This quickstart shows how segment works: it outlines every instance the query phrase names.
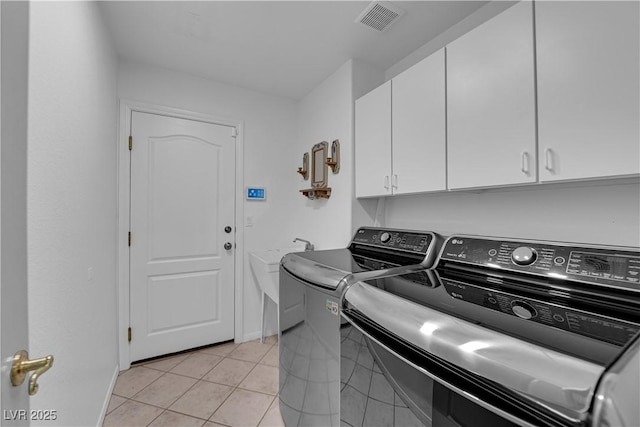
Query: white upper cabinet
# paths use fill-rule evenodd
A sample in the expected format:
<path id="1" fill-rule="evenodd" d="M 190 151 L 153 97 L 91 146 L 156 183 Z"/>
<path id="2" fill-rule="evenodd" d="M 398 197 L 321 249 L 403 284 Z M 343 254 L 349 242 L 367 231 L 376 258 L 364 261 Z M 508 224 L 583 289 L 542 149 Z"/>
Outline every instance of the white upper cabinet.
<path id="1" fill-rule="evenodd" d="M 382 85 L 355 101 L 355 185 L 356 197 L 370 197 L 391 195 L 391 80 Z"/>
<path id="2" fill-rule="evenodd" d="M 393 194 L 403 194 L 442 190 L 446 190 L 446 178 L 445 63 L 444 50 L 444 48 L 392 79 L 392 186 Z"/>
<path id="3" fill-rule="evenodd" d="M 535 4 L 536 16 L 540 181 L 568 180 L 632 175 L 640 173 L 640 151 L 639 66 L 640 62 L 639 3 L 635 1 L 595 2 L 552 2 L 542 1 Z"/>
<path id="4" fill-rule="evenodd" d="M 370 197 L 446 190 L 445 62 L 444 53 L 442 49 L 356 101 L 356 142 L 355 146 L 356 166 L 356 197 Z"/>
<path id="5" fill-rule="evenodd" d="M 533 4 L 524 0 L 454 41 L 447 48 L 448 169 L 448 180 L 450 189 L 497 186 L 537 182 L 536 161 L 535 90 L 533 32 Z"/>

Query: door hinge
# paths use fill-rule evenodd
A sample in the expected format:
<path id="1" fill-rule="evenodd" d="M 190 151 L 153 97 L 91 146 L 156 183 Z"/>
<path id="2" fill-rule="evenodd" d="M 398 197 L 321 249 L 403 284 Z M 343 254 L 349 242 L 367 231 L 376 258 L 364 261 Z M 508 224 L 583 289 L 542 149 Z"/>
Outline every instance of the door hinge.
<path id="1" fill-rule="evenodd" d="M 128 144 L 129 150 L 132 150 L 132 146 L 133 142 L 132 137 L 130 134 L 128 141 Z"/>
<path id="2" fill-rule="evenodd" d="M 231 132 L 232 134 L 231 136 L 235 138 L 236 136 L 237 138 L 238 132 L 238 131 L 236 127 L 233 127 Z"/>
<path id="3" fill-rule="evenodd" d="M 131 232 L 128 232 L 128 244 L 129 248 L 131 245 L 132 236 L 131 238 Z"/>
<path id="4" fill-rule="evenodd" d="M 132 340 L 132 329 L 130 326 L 128 329 L 128 342 L 131 342 Z"/>

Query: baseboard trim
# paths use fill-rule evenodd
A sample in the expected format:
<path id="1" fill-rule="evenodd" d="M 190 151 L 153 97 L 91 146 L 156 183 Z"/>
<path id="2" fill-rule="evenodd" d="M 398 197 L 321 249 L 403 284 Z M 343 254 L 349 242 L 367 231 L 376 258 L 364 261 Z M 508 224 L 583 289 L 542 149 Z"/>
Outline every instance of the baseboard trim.
<path id="1" fill-rule="evenodd" d="M 258 339 L 259 340 L 261 336 L 261 335 L 260 331 L 254 331 L 256 332 L 245 333 L 241 340 L 236 340 L 236 343 L 241 343 L 250 341 Z"/>
<path id="2" fill-rule="evenodd" d="M 119 371 L 119 367 L 120 366 L 116 365 L 112 378 L 111 382 L 108 388 L 103 405 L 96 427 L 100 427 L 103 425 L 113 391 L 118 377 Z"/>
<path id="3" fill-rule="evenodd" d="M 259 331 L 254 331 L 256 332 L 245 333 L 243 337 L 240 339 L 236 338 L 235 342 L 239 344 L 240 343 L 256 340 L 260 340 L 261 336 L 261 332 Z M 265 333 L 265 338 L 277 334 L 277 330 L 273 330 L 267 329 Z"/>

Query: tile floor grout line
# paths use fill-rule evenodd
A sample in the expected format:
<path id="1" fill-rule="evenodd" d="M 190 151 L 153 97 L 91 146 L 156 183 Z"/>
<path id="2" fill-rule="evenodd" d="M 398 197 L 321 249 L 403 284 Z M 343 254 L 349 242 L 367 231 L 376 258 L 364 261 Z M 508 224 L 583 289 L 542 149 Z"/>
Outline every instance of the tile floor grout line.
<path id="1" fill-rule="evenodd" d="M 224 404 L 234 392 L 238 390 L 256 392 L 252 390 L 247 390 L 239 387 L 240 385 L 250 374 L 258 365 L 258 363 L 248 362 L 249 363 L 254 363 L 254 367 L 247 373 L 233 389 L 231 393 L 225 399 L 216 409 L 213 414 L 209 417 L 208 421 L 216 423 L 218 422 L 211 419 L 215 414 Z M 272 401 L 267 409 L 260 419 L 256 426 L 258 426 L 268 411 L 271 406 L 273 399 Z M 264 394 L 270 396 L 270 394 L 262 393 L 258 392 L 256 393 Z M 239 360 L 234 358 L 228 357 L 233 360 Z M 240 360 L 240 361 L 247 362 L 247 361 Z"/>
<path id="2" fill-rule="evenodd" d="M 127 399 L 127 401 L 130 401 L 164 410 L 160 414 L 151 421 L 147 426 L 152 423 L 165 412 L 167 411 L 169 407 L 182 397 L 197 384 L 198 384 L 199 380 L 198 380 L 181 395 L 171 403 L 165 408 L 135 399 L 135 397 L 143 391 L 168 373 L 190 379 L 196 379 L 185 375 L 175 374 L 168 371 L 160 370 L 152 368 L 147 367 L 147 369 L 152 369 L 163 373 L 153 381 L 144 387 L 132 396 L 128 398 L 121 396 L 119 396 Z M 188 359 L 191 355 L 190 353 L 185 359 L 178 363 L 176 366 Z M 201 419 L 188 414 L 182 414 L 196 418 Z M 142 363 L 139 367 L 146 367 Z M 122 405 L 127 402 L 122 402 L 124 403 L 117 407 L 123 406 Z M 209 420 L 205 420 L 205 424 L 206 422 Z M 175 366 L 171 368 L 172 370 Z"/>
<path id="3" fill-rule="evenodd" d="M 200 381 L 196 381 L 193 385 L 188 388 L 185 392 L 178 397 L 165 408 L 161 408 L 167 411 L 168 411 L 170 407 L 183 397 L 187 392 L 196 386 L 199 382 Z M 200 418 L 189 414 L 182 414 L 185 415 L 192 416 L 192 417 L 201 419 Z M 194 378 L 183 376 L 185 378 L 192 379 Z M 136 401 L 138 402 L 147 404 L 148 403 Z M 176 412 L 180 413 L 178 411 L 174 411 L 172 412 Z M 170 372 L 164 372 L 166 373 L 164 374 L 168 373 Z M 154 405 L 149 405 L 152 406 L 156 406 Z M 178 374 L 173 374 L 176 375 Z"/>
<path id="4" fill-rule="evenodd" d="M 175 409 L 171 411 L 175 412 L 192 417 L 200 419 L 204 419 L 205 421 L 206 422 L 210 421 L 210 417 L 217 411 L 233 392 L 233 389 L 229 394 L 213 411 L 211 415 L 207 418 L 202 418 L 198 416 L 179 411 Z M 229 387 L 231 387 L 227 385 L 221 384 L 209 382 L 209 383 Z"/>
<path id="5" fill-rule="evenodd" d="M 232 387 L 231 393 L 228 394 L 220 404 L 214 410 L 207 420 L 208 421 L 213 422 L 211 423 L 222 424 L 215 421 L 211 419 L 216 413 L 233 394 L 238 388 L 238 385 L 244 381 L 244 380 L 255 367 L 255 365 L 240 381 L 237 386 L 231 386 L 227 384 L 222 384 L 220 385 L 225 385 L 228 387 Z M 238 360 L 228 356 L 234 351 L 232 351 L 220 361 L 217 366 L 225 359 Z M 210 382 L 214 384 L 219 384 L 212 381 L 203 380 L 209 382 Z M 246 362 L 248 361 L 244 360 L 239 360 L 242 362 Z M 206 376 L 211 371 L 208 372 L 208 373 L 203 376 Z M 211 369 L 212 371 L 215 367 Z M 252 362 L 248 362 L 249 363 L 254 363 Z"/>
<path id="6" fill-rule="evenodd" d="M 256 426 L 260 426 L 261 423 L 264 419 L 271 408 L 274 402 L 277 397 L 277 395 L 276 395 L 269 405 L 267 409 L 260 419 L 256 425 Z M 269 426 L 264 426 L 267 427 Z"/>
<path id="7" fill-rule="evenodd" d="M 128 399 L 131 400 L 135 400 L 133 398 L 145 389 L 157 381 L 162 377 L 165 375 L 163 374 L 161 374 L 161 375 L 145 386 L 141 389 L 135 393 L 130 397 L 126 398 Z"/>
<path id="8" fill-rule="evenodd" d="M 207 421 L 210 421 L 214 423 L 221 424 L 216 421 L 214 421 L 211 419 L 216 413 L 224 404 L 229 398 L 235 392 L 237 388 L 237 386 L 235 386 L 229 394 L 220 404 L 209 417 Z"/>
<path id="9" fill-rule="evenodd" d="M 240 388 L 242 390 L 254 392 L 263 394 L 271 396 L 277 395 L 279 393 L 272 394 L 267 392 L 245 388 L 241 387 L 243 382 L 244 382 L 251 373 L 259 366 L 263 366 L 272 367 L 268 365 L 261 365 L 257 362 L 254 367 L 249 372 L 240 382 L 236 387 L 236 388 Z"/>
<path id="10" fill-rule="evenodd" d="M 182 415 L 202 421 L 204 423 L 200 426 L 202 427 L 203 426 L 211 420 L 203 418 L 194 415 L 188 414 L 175 410 L 171 410 L 167 408 L 149 423 L 148 422 L 147 427 L 149 427 L 154 421 L 165 413 L 168 412 L 172 412 L 177 414 Z M 225 424 L 221 424 L 226 426 L 228 426 Z"/>
<path id="11" fill-rule="evenodd" d="M 157 419 L 163 414 L 166 412 L 166 409 L 165 409 L 146 425 L 148 427 Z"/>
<path id="12" fill-rule="evenodd" d="M 138 400 L 135 399 L 135 395 L 136 396 L 146 389 L 161 378 L 170 373 L 171 372 L 165 371 L 164 371 L 163 375 L 162 375 L 156 379 L 156 380 L 145 387 L 129 399 L 139 403 L 148 404 L 148 405 L 158 407 L 164 409 L 168 409 L 168 406 L 167 408 L 163 408 L 159 406 L 150 404 L 149 403 Z M 173 404 L 182 397 L 185 393 L 196 385 L 199 381 L 196 381 L 193 385 L 188 388 L 188 389 L 169 405 L 170 406 Z M 179 375 L 185 378 L 193 380 L 195 378 Z M 176 374 L 171 374 L 174 375 L 178 375 Z"/>
<path id="13" fill-rule="evenodd" d="M 198 384 L 202 381 L 213 384 L 229 387 L 228 385 L 218 383 L 210 381 L 204 380 L 205 375 L 206 376 L 222 362 L 226 357 L 222 356 L 222 359 L 198 380 L 184 393 L 169 406 L 170 407 L 183 397 L 192 389 Z M 200 419 L 203 419 L 203 418 L 190 414 L 189 414 L 175 410 L 172 411 L 178 413 L 188 416 Z M 217 410 L 224 402 L 224 400 L 220 405 L 215 408 L 209 418 L 204 419 L 205 421 L 205 423 L 209 421 L 209 419 Z M 229 396 L 233 393 L 233 389 L 229 395 Z M 186 378 L 191 378 L 190 376 Z M 169 410 L 169 408 L 166 409 Z"/>
<path id="14" fill-rule="evenodd" d="M 186 357 L 168 369 L 160 369 L 156 367 L 151 367 L 147 365 L 155 362 L 134 366 L 131 368 L 146 368 L 161 373 L 158 377 L 140 389 L 130 397 L 120 395 L 112 392 L 112 397 L 116 396 L 124 401 L 115 407 L 109 412 L 105 414 L 105 418 L 109 415 L 128 402 L 144 405 L 161 410 L 161 412 L 148 423 L 147 426 L 151 424 L 164 414 L 168 412 L 177 414 L 192 418 L 199 421 L 203 421 L 203 425 L 209 422 L 227 425 L 217 422 L 211 419 L 235 392 L 239 391 L 248 392 L 271 397 L 270 402 L 267 408 L 258 421 L 258 425 L 262 422 L 278 397 L 278 393 L 272 394 L 268 392 L 249 389 L 241 386 L 248 376 L 255 371 L 258 366 L 279 369 L 279 366 L 274 366 L 262 362 L 273 349 L 280 344 L 277 338 L 275 342 L 268 344 L 268 349 L 255 362 L 236 358 L 231 356 L 244 342 L 237 345 L 225 355 L 202 352 L 203 348 L 190 352 L 186 352 Z M 178 410 L 170 409 L 174 404 L 200 383 L 202 382 L 230 388 L 230 392 L 214 410 L 212 414 L 206 419 L 199 416 L 185 413 Z M 168 374 L 195 381 L 193 384 L 171 402 L 166 408 L 135 399 L 139 394 L 162 378 Z M 204 379 L 208 375 L 219 365 L 226 359 L 253 364 L 249 372 L 241 378 L 239 382 L 234 386 Z M 221 359 L 214 365 L 203 375 L 197 378 L 179 373 L 171 372 L 178 366 L 197 354 L 212 355 Z M 169 360 L 174 357 L 178 357 L 181 355 L 175 355 L 165 358 L 161 358 L 156 361 Z"/>

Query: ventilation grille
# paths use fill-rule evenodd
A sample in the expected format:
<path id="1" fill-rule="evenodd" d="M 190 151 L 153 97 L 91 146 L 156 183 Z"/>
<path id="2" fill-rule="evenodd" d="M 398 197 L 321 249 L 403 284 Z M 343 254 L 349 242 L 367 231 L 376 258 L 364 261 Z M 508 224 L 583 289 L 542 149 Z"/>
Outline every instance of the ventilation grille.
<path id="1" fill-rule="evenodd" d="M 355 22 L 379 32 L 384 32 L 399 18 L 403 15 L 404 11 L 385 2 L 380 2 L 374 1 L 356 18 Z"/>

